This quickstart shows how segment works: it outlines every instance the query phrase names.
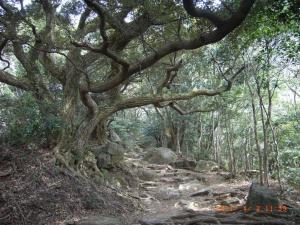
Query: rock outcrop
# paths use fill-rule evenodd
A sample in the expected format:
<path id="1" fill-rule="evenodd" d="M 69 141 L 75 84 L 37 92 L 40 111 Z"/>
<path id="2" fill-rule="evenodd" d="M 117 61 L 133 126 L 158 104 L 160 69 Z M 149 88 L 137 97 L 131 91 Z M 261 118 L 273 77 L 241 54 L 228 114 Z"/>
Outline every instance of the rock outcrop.
<path id="1" fill-rule="evenodd" d="M 139 178 L 140 179 L 146 181 L 150 181 L 154 180 L 157 176 L 157 174 L 153 171 L 148 170 L 141 168 L 139 169 L 138 170 L 137 175 Z"/>
<path id="2" fill-rule="evenodd" d="M 160 147 L 158 148 L 149 148 L 147 149 L 147 153 L 145 154 L 144 159 L 145 160 L 151 163 L 156 164 L 169 164 L 175 161 L 177 158 L 176 154 L 170 149 L 168 148 Z"/>
<path id="3" fill-rule="evenodd" d="M 216 163 L 212 161 L 203 160 L 199 160 L 198 159 L 197 164 L 195 168 L 195 171 L 201 172 L 202 171 L 214 171 L 219 168 L 217 163 Z"/>
<path id="4" fill-rule="evenodd" d="M 95 149 L 93 151 L 96 157 L 97 163 L 97 167 L 100 168 L 106 169 L 110 169 L 117 166 L 118 165 L 123 161 L 124 155 L 124 148 L 120 145 L 115 143 L 109 142 L 108 143 L 99 147 L 98 147 Z"/>
<path id="5" fill-rule="evenodd" d="M 170 163 L 170 165 L 178 169 L 195 170 L 196 166 L 197 166 L 197 162 L 194 160 L 185 159 L 182 159 L 178 160 L 174 162 Z"/>

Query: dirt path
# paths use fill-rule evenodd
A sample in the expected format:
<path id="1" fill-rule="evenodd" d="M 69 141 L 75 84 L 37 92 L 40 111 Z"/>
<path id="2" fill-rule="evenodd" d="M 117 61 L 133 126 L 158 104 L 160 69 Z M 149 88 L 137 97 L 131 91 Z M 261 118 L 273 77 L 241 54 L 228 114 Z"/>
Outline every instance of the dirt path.
<path id="1" fill-rule="evenodd" d="M 141 201 L 146 214 L 167 214 L 167 213 L 185 210 L 202 211 L 210 211 L 225 200 L 229 202 L 233 201 L 235 205 L 243 205 L 250 183 L 245 181 L 231 180 L 225 180 L 224 176 L 216 172 L 203 171 L 202 173 L 192 171 L 183 169 L 177 169 L 167 165 L 163 165 L 151 164 L 142 160 L 138 154 L 131 154 L 127 156 L 126 160 L 128 164 L 133 164 L 138 170 L 142 170 L 145 173 L 156 173 L 153 179 L 149 181 L 140 180 L 139 186 L 137 194 Z"/>
<path id="2" fill-rule="evenodd" d="M 133 153 L 129 153 L 126 158 L 127 163 L 132 165 L 145 174 L 153 174 L 152 178 L 147 181 L 140 180 L 139 186 L 135 193 L 140 200 L 145 213 L 139 218 L 140 224 L 136 220 L 134 225 L 188 224 L 265 224 L 296 225 L 300 222 L 298 217 L 293 218 L 295 213 L 291 212 L 285 215 L 285 213 L 273 214 L 244 214 L 243 209 L 251 182 L 240 179 L 229 179 L 226 173 L 221 171 L 217 172 L 204 171 L 200 173 L 189 170 L 174 168 L 168 165 L 163 165 L 151 164 L 143 160 L 139 154 Z"/>
<path id="3" fill-rule="evenodd" d="M 0 162 L 0 224 L 62 225 L 153 225 L 196 224 L 185 222 L 194 220 L 203 222 L 202 224 L 216 224 L 216 218 L 221 215 L 222 224 L 233 224 L 228 221 L 244 220 L 245 215 L 241 214 L 230 217 L 221 214 L 215 215 L 216 207 L 226 202 L 236 206 L 243 205 L 250 183 L 236 179 L 226 179 L 223 173 L 204 171 L 200 173 L 188 170 L 172 168 L 171 166 L 151 164 L 142 160 L 143 153 L 128 152 L 125 158 L 126 168 L 131 171 L 143 171 L 144 177 L 137 173 L 137 177 L 132 177 L 131 172 L 127 178 L 132 180 L 135 185 L 138 180 L 138 186 L 133 185 L 128 190 L 120 189 L 107 185 L 98 187 L 93 182 L 74 175 L 67 170 L 55 166 L 52 152 L 48 149 L 30 150 L 18 149 L 0 148 L 1 153 Z M 290 199 L 287 204 L 299 209 L 300 203 L 299 193 L 295 192 L 285 196 L 285 200 Z M 289 223 L 282 222 L 276 224 L 300 224 L 300 215 L 299 222 Z M 149 217 L 151 221 L 158 218 L 158 222 L 145 222 Z M 167 222 L 160 223 L 165 216 Z M 190 196 L 198 192 L 198 196 Z M 291 214 L 283 216 L 290 218 Z M 148 179 L 139 179 L 138 177 Z"/>

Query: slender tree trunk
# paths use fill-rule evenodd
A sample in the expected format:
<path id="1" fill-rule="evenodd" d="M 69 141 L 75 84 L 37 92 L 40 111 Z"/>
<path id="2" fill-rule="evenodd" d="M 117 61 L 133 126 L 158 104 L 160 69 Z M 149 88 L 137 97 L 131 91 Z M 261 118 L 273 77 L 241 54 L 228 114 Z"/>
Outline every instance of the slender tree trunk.
<path id="1" fill-rule="evenodd" d="M 249 165 L 248 152 L 248 139 L 246 135 L 244 142 L 245 143 L 244 152 L 244 165 L 245 175 L 249 169 Z"/>
<path id="2" fill-rule="evenodd" d="M 255 79 L 258 97 L 259 99 L 259 105 L 260 109 L 261 121 L 263 129 L 263 171 L 264 171 L 263 175 L 264 183 L 267 185 L 269 185 L 268 176 L 269 171 L 268 170 L 268 161 L 269 141 L 269 129 L 270 111 L 266 112 L 266 119 L 265 116 L 264 106 L 263 97 L 261 91 L 261 84 L 260 84 L 257 76 L 255 74 Z M 271 102 L 269 102 L 269 109 L 272 109 L 270 108 L 271 106 Z M 269 88 L 269 82 L 267 82 L 268 90 Z"/>
<path id="3" fill-rule="evenodd" d="M 253 120 L 253 129 L 255 141 L 257 154 L 258 154 L 259 167 L 260 183 L 262 186 L 263 184 L 263 176 L 262 159 L 261 151 L 260 149 L 258 136 L 257 129 L 257 125 L 256 110 L 254 98 L 254 96 L 253 92 L 252 92 L 249 84 L 247 84 L 251 97 L 252 112 Z"/>
<path id="4" fill-rule="evenodd" d="M 264 182 L 267 186 L 268 184 L 268 153 L 269 149 L 268 136 L 268 126 L 265 122 L 263 106 L 262 104 L 263 104 L 261 100 L 260 101 L 260 110 L 261 118 L 263 129 L 263 135 L 264 139 L 263 146 L 263 169 L 264 173 L 263 174 Z M 259 98 L 261 98 L 260 96 Z"/>
<path id="5" fill-rule="evenodd" d="M 161 146 L 163 147 L 167 147 L 168 141 L 167 142 L 168 133 L 167 126 L 165 118 L 163 118 L 162 121 L 161 137 Z"/>
<path id="6" fill-rule="evenodd" d="M 252 141 L 251 137 L 252 133 L 251 130 L 253 129 L 249 128 L 248 137 L 248 150 L 249 158 L 248 156 L 249 162 L 249 170 L 252 170 L 253 168 L 253 158 L 252 145 Z"/>
<path id="7" fill-rule="evenodd" d="M 233 170 L 232 174 L 233 172 L 233 175 L 236 175 L 237 172 L 236 157 L 234 145 L 234 141 L 232 136 L 232 132 L 231 131 L 229 135 L 230 139 L 229 138 L 230 142 L 230 143 L 232 151 L 231 150 L 232 156 Z"/>
<path id="8" fill-rule="evenodd" d="M 281 173 L 279 163 L 279 156 L 278 145 L 276 136 L 275 129 L 270 122 L 270 127 L 272 132 L 272 136 L 274 145 L 275 155 L 275 165 L 277 173 L 277 177 L 278 183 L 280 187 L 281 191 L 283 191 L 283 187 L 284 189 L 281 179 Z"/>
<path id="9" fill-rule="evenodd" d="M 200 124 L 200 128 L 198 128 L 198 133 L 200 133 L 200 135 L 197 141 L 198 151 L 197 150 L 198 159 L 200 159 L 200 157 L 198 157 L 202 154 L 200 153 L 204 154 L 202 151 L 202 139 L 203 133 L 202 129 L 203 125 L 202 126 L 201 116 L 199 119 Z"/>
<path id="10" fill-rule="evenodd" d="M 229 166 L 229 170 L 233 175 L 234 173 L 234 167 L 233 152 L 231 142 L 230 134 L 230 130 L 228 120 L 226 117 L 225 128 L 226 126 L 226 138 L 228 150 L 229 161 L 228 168 Z"/>
<path id="11" fill-rule="evenodd" d="M 215 141 L 216 137 L 215 130 L 215 121 L 214 112 L 212 112 L 212 139 L 213 155 L 213 159 L 216 163 L 216 145 Z"/>
<path id="12" fill-rule="evenodd" d="M 219 133 L 218 131 L 219 136 L 218 141 L 218 163 L 219 165 L 223 165 L 222 154 L 221 156 L 222 150 L 222 146 L 221 148 L 222 144 L 222 137 L 223 129 L 220 123 L 221 123 L 219 120 L 219 127 L 218 125 L 219 129 Z"/>
<path id="13" fill-rule="evenodd" d="M 180 139 L 181 136 L 180 131 L 180 125 L 178 124 L 177 123 L 176 132 L 175 144 L 176 148 L 175 146 L 176 152 L 177 154 L 181 154 L 181 150 Z"/>

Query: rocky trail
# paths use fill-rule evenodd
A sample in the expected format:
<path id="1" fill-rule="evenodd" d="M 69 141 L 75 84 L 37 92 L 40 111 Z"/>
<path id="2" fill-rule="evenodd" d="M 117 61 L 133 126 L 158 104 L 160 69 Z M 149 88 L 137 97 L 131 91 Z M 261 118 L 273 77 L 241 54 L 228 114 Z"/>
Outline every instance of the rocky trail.
<path id="1" fill-rule="evenodd" d="M 300 195 L 296 192 L 281 199 L 282 204 L 285 208 L 270 213 L 266 211 L 245 213 L 244 208 L 251 183 L 251 179 L 234 178 L 228 173 L 216 168 L 211 165 L 196 169 L 194 161 L 178 157 L 175 164 L 160 162 L 156 157 L 153 161 L 145 160 L 147 151 L 136 152 L 132 151 L 124 153 L 123 165 L 132 173 L 126 178 L 137 183 L 126 190 L 122 187 L 116 188 L 110 185 L 104 186 L 97 186 L 92 182 L 81 177 L 77 177 L 65 170 L 54 166 L 54 161 L 51 152 L 45 149 L 37 151 L 27 152 L 15 149 L 2 149 L 0 181 L 0 224 L 42 225 L 178 225 L 223 224 L 277 224 L 284 225 L 288 224 L 295 225 L 300 224 L 300 213 L 299 209 L 300 201 Z M 268 191 L 262 190 L 263 197 Z"/>
<path id="2" fill-rule="evenodd" d="M 139 220 L 139 224 L 146 225 L 168 225 L 183 224 L 187 225 L 208 224 L 296 224 L 300 223 L 299 216 L 294 220 L 289 221 L 288 217 L 284 214 L 288 212 L 273 212 L 273 216 L 267 215 L 245 214 L 244 207 L 251 182 L 240 179 L 233 179 L 228 173 L 217 171 L 213 172 L 209 171 L 198 172 L 191 170 L 175 168 L 169 165 L 152 164 L 145 161 L 137 154 L 132 154 L 126 158 L 127 164 L 132 164 L 139 169 L 141 180 L 139 184 L 138 198 L 141 200 L 145 215 Z"/>
<path id="3" fill-rule="evenodd" d="M 242 205 L 250 183 L 243 181 L 230 181 L 225 178 L 227 174 L 223 173 L 206 171 L 202 173 L 184 169 L 178 169 L 168 165 L 151 164 L 137 157 L 135 158 L 127 158 L 127 162 L 135 165 L 139 169 L 141 180 L 139 184 L 139 189 L 138 193 L 146 212 L 153 213 L 162 213 L 177 210 L 194 210 L 196 211 L 211 210 L 221 202 L 226 203 L 224 200 L 226 198 L 229 202 L 231 201 Z"/>
<path id="4" fill-rule="evenodd" d="M 200 172 L 193 169 L 195 166 L 192 160 L 183 159 L 177 159 L 178 163 L 172 166 L 162 163 L 157 159 L 157 164 L 148 162 L 145 158 L 145 153 L 129 152 L 125 154 L 125 164 L 136 171 L 138 186 L 129 190 L 129 196 L 139 201 L 142 213 L 131 215 L 126 215 L 126 224 L 135 225 L 180 225 L 225 224 L 260 224 L 293 225 L 300 224 L 300 216 L 299 211 L 288 210 L 285 208 L 271 213 L 264 211 L 245 212 L 246 199 L 251 184 L 250 180 L 234 178 L 228 173 L 212 167 L 212 170 L 207 168 Z M 71 225 L 123 225 L 125 222 L 120 219 L 99 216 L 95 216 L 80 220 Z"/>

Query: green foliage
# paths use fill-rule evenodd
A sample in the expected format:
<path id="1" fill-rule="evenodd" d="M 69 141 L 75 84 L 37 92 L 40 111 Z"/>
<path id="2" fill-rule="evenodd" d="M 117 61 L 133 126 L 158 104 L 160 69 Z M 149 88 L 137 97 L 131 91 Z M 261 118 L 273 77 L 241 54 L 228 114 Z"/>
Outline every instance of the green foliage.
<path id="1" fill-rule="evenodd" d="M 57 116 L 50 113 L 54 106 L 44 102 L 39 105 L 33 97 L 29 94 L 23 94 L 14 105 L 4 111 L 0 111 L 0 114 L 2 118 L 2 123 L 5 124 L 4 136 L 4 140 L 9 144 L 14 145 L 21 145 L 31 143 L 41 144 L 45 144 L 53 138 L 57 137 L 60 127 L 61 129 L 62 124 L 61 120 Z"/>
<path id="2" fill-rule="evenodd" d="M 296 148 L 298 149 L 292 149 L 284 150 L 280 155 L 281 164 L 286 167 L 296 167 L 300 168 L 300 149 Z"/>
<path id="3" fill-rule="evenodd" d="M 150 122 L 149 122 L 147 126 L 143 127 L 142 131 L 145 136 L 150 136 L 155 137 L 160 135 L 161 126 L 160 125 L 160 121 L 158 120 L 154 120 Z"/>
<path id="4" fill-rule="evenodd" d="M 297 168 L 287 168 L 286 173 L 286 178 L 290 185 L 294 186 L 296 188 L 300 188 L 300 169 L 299 167 Z"/>

